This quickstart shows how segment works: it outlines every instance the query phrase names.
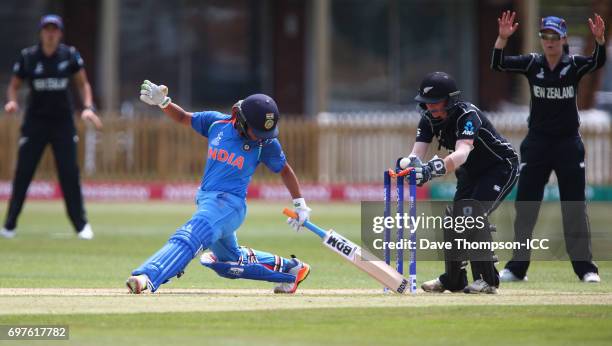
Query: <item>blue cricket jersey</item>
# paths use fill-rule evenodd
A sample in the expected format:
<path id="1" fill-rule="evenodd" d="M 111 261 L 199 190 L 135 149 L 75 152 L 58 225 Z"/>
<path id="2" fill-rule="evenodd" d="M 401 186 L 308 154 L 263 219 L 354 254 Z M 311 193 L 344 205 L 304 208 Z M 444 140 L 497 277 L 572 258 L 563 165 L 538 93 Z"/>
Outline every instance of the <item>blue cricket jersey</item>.
<path id="1" fill-rule="evenodd" d="M 208 139 L 208 154 L 206 166 L 200 187 L 201 191 L 220 191 L 229 193 L 246 199 L 247 188 L 258 165 L 262 161 L 272 172 L 279 173 L 286 164 L 286 158 L 279 141 L 275 139 L 260 141 L 254 141 L 243 138 L 234 127 L 231 116 L 214 111 L 195 112 L 191 121 L 191 125 L 194 130 Z"/>

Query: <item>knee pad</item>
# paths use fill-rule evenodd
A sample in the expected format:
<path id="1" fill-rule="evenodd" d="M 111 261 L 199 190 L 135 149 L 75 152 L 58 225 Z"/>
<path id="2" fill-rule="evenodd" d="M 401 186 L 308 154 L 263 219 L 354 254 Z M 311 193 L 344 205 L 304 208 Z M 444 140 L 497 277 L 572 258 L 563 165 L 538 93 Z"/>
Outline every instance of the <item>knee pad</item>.
<path id="1" fill-rule="evenodd" d="M 469 199 L 455 201 L 455 217 L 473 218 L 475 222 L 472 227 L 466 229 L 464 237 L 467 241 L 483 244 L 488 242 L 490 246 L 493 240 L 491 232 L 494 227 L 492 228 L 485 211 L 480 201 Z M 472 249 L 467 251 L 469 259 L 472 261 L 477 261 L 494 262 L 494 252 L 489 248 L 481 248 L 479 249 Z"/>
<path id="2" fill-rule="evenodd" d="M 472 199 L 462 199 L 454 202 L 452 209 L 453 209 L 453 216 L 458 217 L 456 216 L 461 216 L 465 217 L 470 216 L 475 217 L 484 215 L 484 212 L 480 202 L 476 200 Z"/>
<path id="3" fill-rule="evenodd" d="M 455 201 L 452 210 L 452 214 L 456 221 L 460 217 L 465 219 L 469 217 L 474 220 L 473 227 L 470 228 L 470 230 L 485 230 L 489 233 L 495 230 L 495 226 L 489 223 L 488 218 L 481 202 L 473 199 L 464 199 Z"/>

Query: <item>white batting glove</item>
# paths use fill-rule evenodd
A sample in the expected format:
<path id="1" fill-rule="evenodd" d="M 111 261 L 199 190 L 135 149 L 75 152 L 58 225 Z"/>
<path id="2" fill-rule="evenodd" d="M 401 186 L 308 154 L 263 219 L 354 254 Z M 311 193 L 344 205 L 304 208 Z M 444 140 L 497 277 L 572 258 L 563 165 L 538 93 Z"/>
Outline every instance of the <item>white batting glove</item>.
<path id="1" fill-rule="evenodd" d="M 427 182 L 434 178 L 444 176 L 446 173 L 446 169 L 444 161 L 436 155 L 432 159 L 425 164 L 415 168 L 416 176 L 416 180 L 417 186 L 423 186 Z"/>
<path id="2" fill-rule="evenodd" d="M 168 92 L 168 88 L 164 85 L 157 85 L 153 83 L 146 79 L 141 86 L 140 93 L 140 100 L 150 105 L 156 105 L 163 109 L 167 107 L 171 102 L 171 98 L 167 96 Z"/>
<path id="3" fill-rule="evenodd" d="M 418 167 L 422 166 L 422 162 L 418 156 L 414 155 L 410 155 L 407 157 L 399 158 L 397 162 L 397 166 L 401 169 L 403 170 L 408 168 L 409 167 Z"/>
<path id="4" fill-rule="evenodd" d="M 307 206 L 304 198 L 298 198 L 293 200 L 294 210 L 297 215 L 298 215 L 298 219 L 288 218 L 287 223 L 297 232 L 303 226 L 304 222 L 308 220 L 310 216 L 311 209 Z"/>
<path id="5" fill-rule="evenodd" d="M 436 154 L 427 164 L 431 167 L 432 171 L 432 177 L 440 177 L 445 175 L 447 171 L 445 164 L 443 159 L 438 157 Z"/>

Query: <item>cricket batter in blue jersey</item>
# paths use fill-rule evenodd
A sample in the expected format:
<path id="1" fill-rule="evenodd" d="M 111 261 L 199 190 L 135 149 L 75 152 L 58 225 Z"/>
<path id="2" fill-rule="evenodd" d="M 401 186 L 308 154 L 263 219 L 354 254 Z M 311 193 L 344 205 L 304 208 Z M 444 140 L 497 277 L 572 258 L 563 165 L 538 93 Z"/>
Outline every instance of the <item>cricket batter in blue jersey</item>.
<path id="1" fill-rule="evenodd" d="M 203 250 L 210 249 L 199 257 L 201 264 L 213 270 L 222 277 L 233 279 L 240 278 L 275 282 L 274 293 L 294 293 L 301 282 L 305 280 L 310 271 L 310 266 L 294 257 L 288 259 L 270 253 L 239 246 L 236 234 L 246 215 L 246 198 L 247 188 L 258 165 L 262 163 L 279 175 L 293 198 L 294 210 L 299 216 L 297 220 L 289 219 L 289 223 L 297 231 L 309 217 L 311 210 L 301 196 L 299 183 L 295 174 L 287 161 L 278 139 L 279 110 L 274 100 L 267 95 L 255 94 L 237 102 L 232 108 L 232 114 L 228 115 L 214 111 L 190 113 L 185 111 L 167 96 L 168 88 L 145 80 L 141 87 L 141 100 L 150 105 L 159 106 L 167 116 L 179 123 L 189 126 L 208 139 L 208 158 L 201 185 L 196 194 L 197 209 L 189 221 L 177 229 L 164 246 L 137 268 L 127 280 L 126 284 L 131 293 L 138 294 L 146 290 L 154 291 L 175 276 L 180 277 L 188 263 Z"/>

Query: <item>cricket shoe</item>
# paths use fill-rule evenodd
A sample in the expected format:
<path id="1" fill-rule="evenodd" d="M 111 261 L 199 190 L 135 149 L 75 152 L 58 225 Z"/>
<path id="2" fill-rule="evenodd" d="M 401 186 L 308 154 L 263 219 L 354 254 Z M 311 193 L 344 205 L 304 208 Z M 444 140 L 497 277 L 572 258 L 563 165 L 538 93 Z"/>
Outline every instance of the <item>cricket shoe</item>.
<path id="1" fill-rule="evenodd" d="M 295 264 L 290 270 L 289 268 L 288 274 L 291 274 L 295 276 L 295 282 L 289 282 L 279 283 L 274 289 L 274 293 L 281 294 L 293 294 L 297 289 L 300 283 L 306 279 L 310 272 L 310 267 L 307 263 L 303 262 L 296 258 L 292 255 L 293 260 Z"/>
<path id="2" fill-rule="evenodd" d="M 493 286 L 490 285 L 485 281 L 481 279 L 478 279 L 471 284 L 465 287 L 463 291 L 468 294 L 497 294 L 497 289 Z"/>
<path id="3" fill-rule="evenodd" d="M 601 281 L 600 276 L 596 273 L 592 272 L 588 272 L 590 273 L 587 273 L 583 276 L 582 281 L 586 283 L 600 283 Z"/>
<path id="4" fill-rule="evenodd" d="M 142 275 L 131 276 L 127 279 L 126 284 L 127 288 L 129 289 L 129 293 L 135 294 L 139 294 L 146 290 L 147 290 L 149 281 L 148 276 L 144 274 L 140 274 Z"/>
<path id="5" fill-rule="evenodd" d="M 0 231 L 0 236 L 4 238 L 11 239 L 15 237 L 16 233 L 14 229 L 13 230 L 9 230 L 5 228 L 2 228 Z"/>
<path id="6" fill-rule="evenodd" d="M 439 278 L 438 278 L 424 282 L 421 286 L 421 287 L 425 292 L 434 293 L 442 293 L 446 290 Z"/>
<path id="7" fill-rule="evenodd" d="M 86 224 L 83 228 L 83 229 L 78 232 L 77 237 L 80 239 L 85 240 L 89 240 L 93 239 L 94 235 L 93 231 L 90 225 L 91 224 Z"/>
<path id="8" fill-rule="evenodd" d="M 515 282 L 528 281 L 528 277 L 526 276 L 522 279 L 516 276 L 513 272 L 508 269 L 503 269 L 499 274 L 499 278 L 501 282 Z"/>

